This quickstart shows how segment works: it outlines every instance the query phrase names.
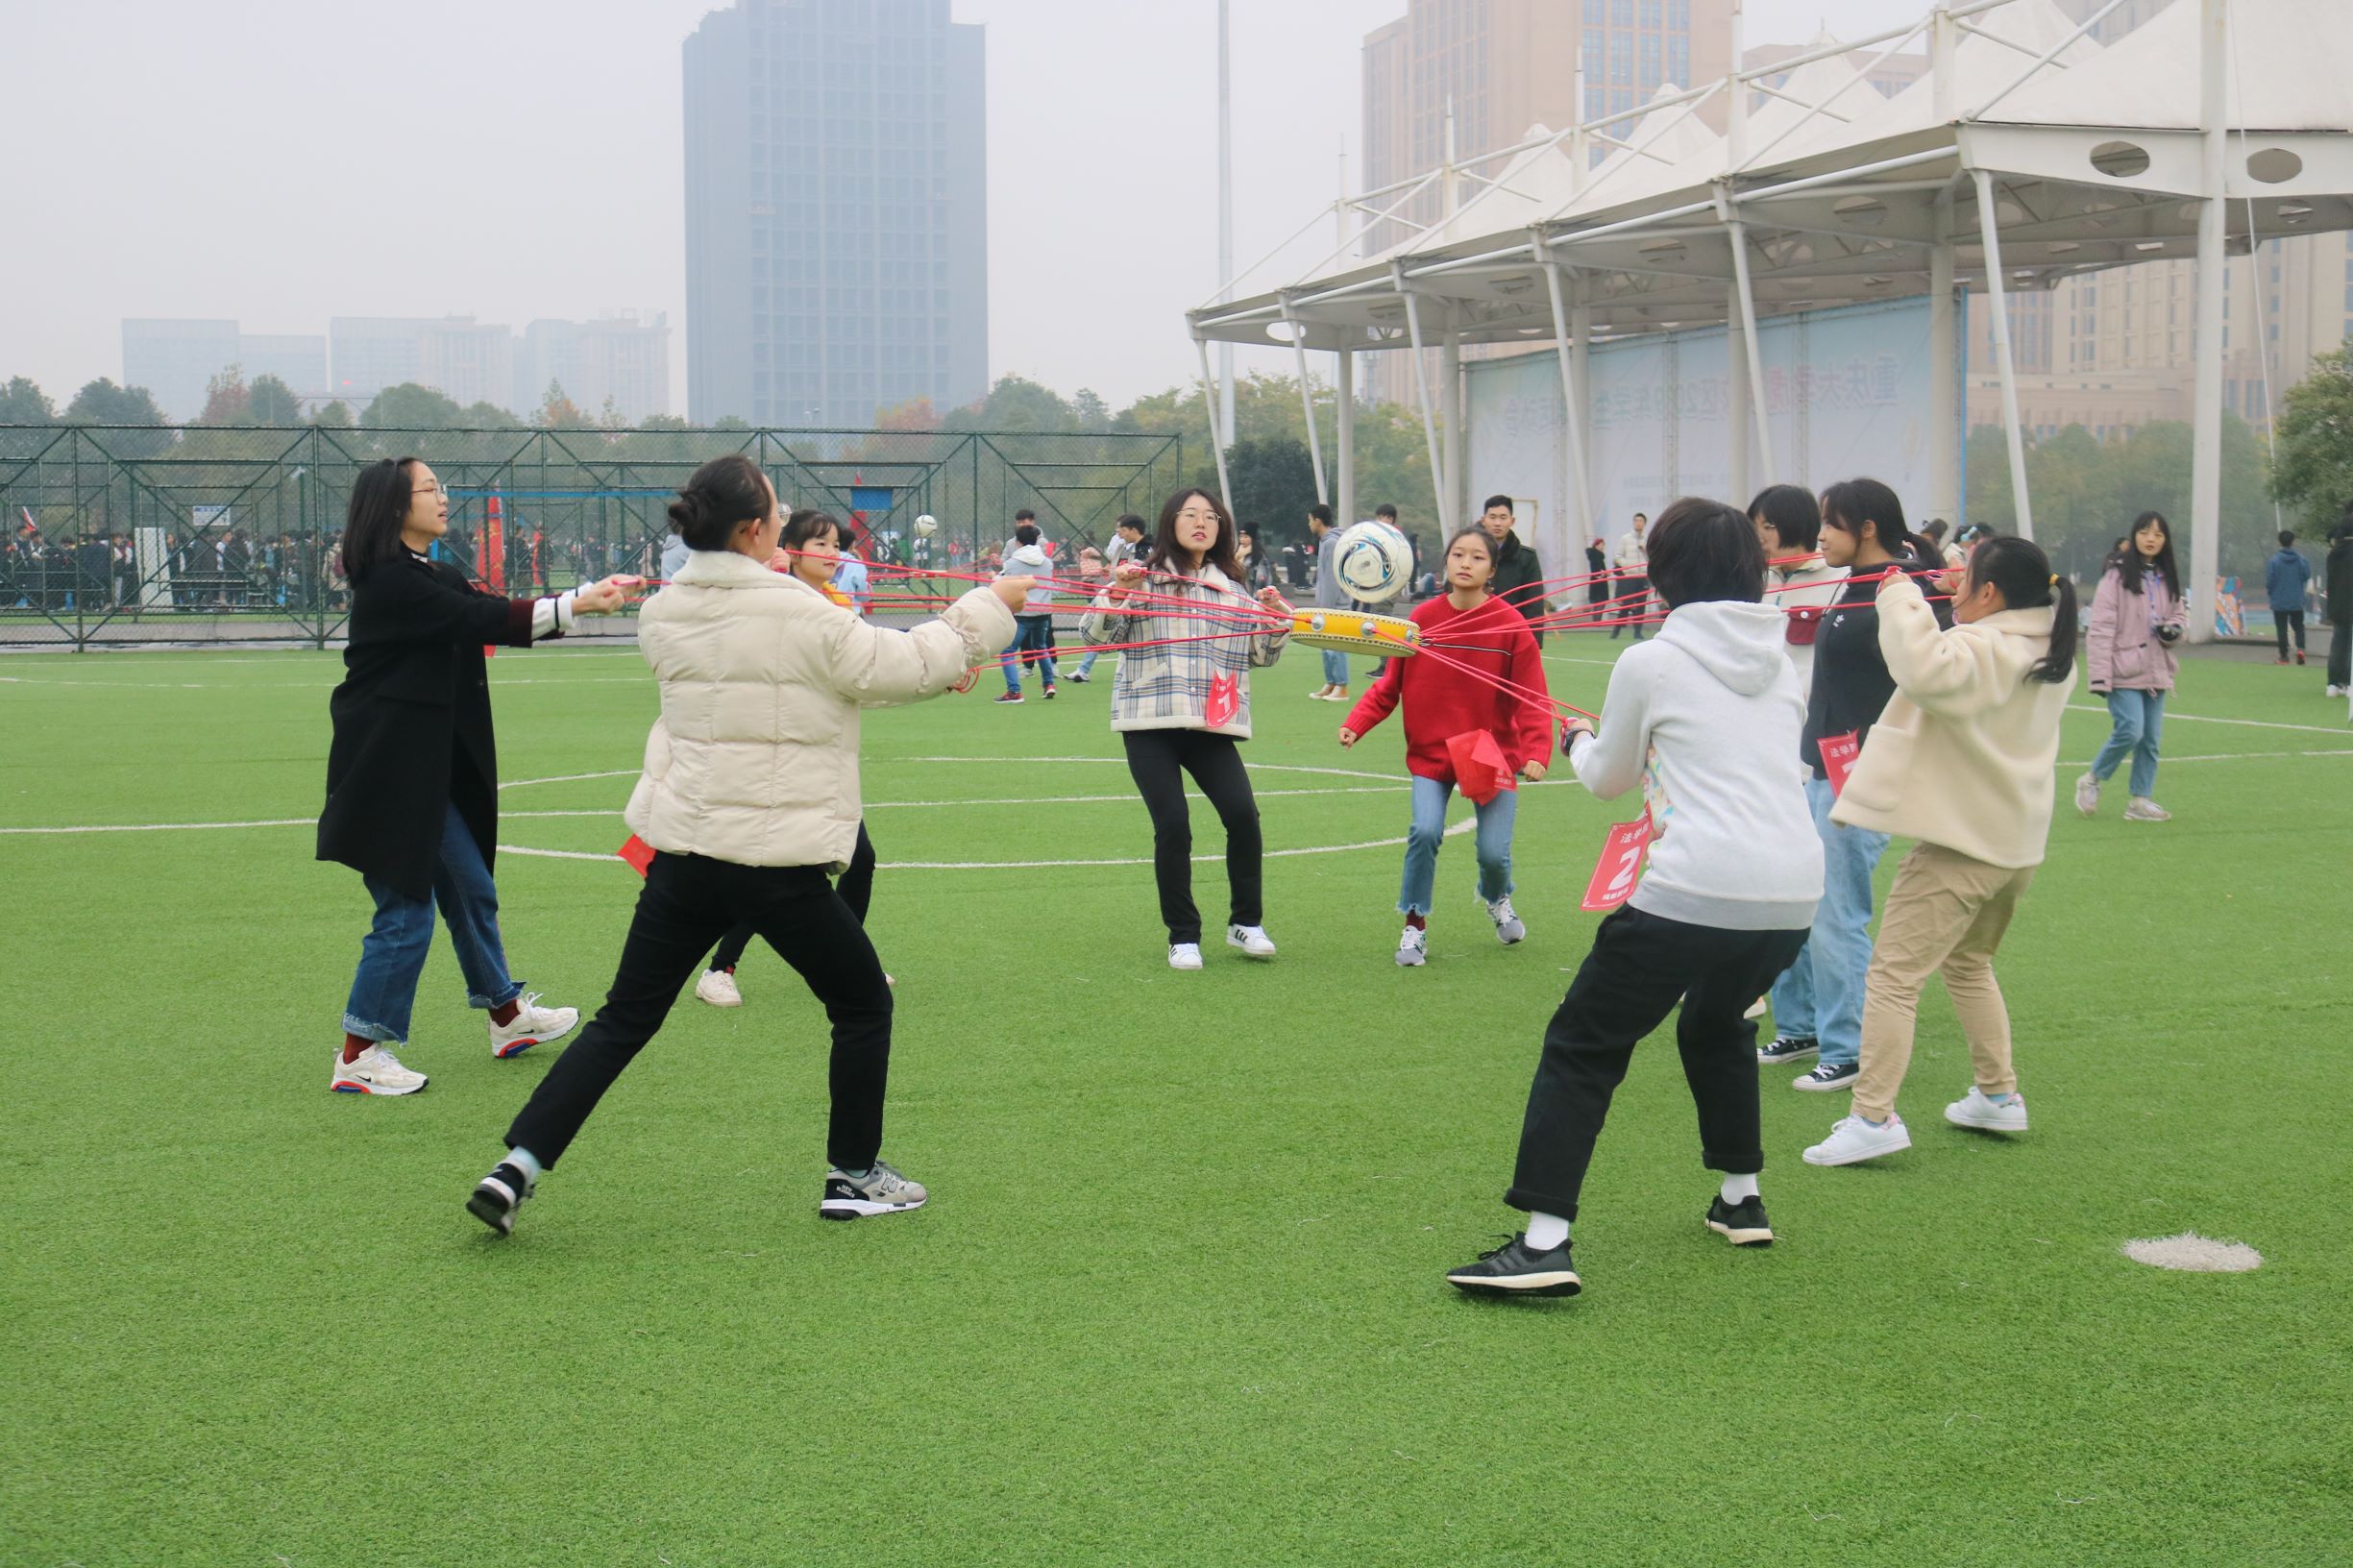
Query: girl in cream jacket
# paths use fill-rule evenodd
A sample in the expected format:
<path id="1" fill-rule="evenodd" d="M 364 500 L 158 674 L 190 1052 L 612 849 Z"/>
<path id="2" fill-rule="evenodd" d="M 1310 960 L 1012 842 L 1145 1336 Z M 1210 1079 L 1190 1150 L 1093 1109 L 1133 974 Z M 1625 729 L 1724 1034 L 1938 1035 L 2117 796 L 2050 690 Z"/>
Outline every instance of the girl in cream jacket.
<path id="1" fill-rule="evenodd" d="M 1955 1125 L 1990 1132 L 2023 1132 L 2028 1122 L 2012 1066 L 2010 1025 L 1991 961 L 2045 851 L 2051 814 L 2060 723 L 2071 692 L 2078 633 L 2075 593 L 2031 540 L 1999 537 L 1975 549 L 1964 573 L 1945 574 L 1954 595 L 1952 629 L 1941 632 L 1916 583 L 1899 573 L 1885 578 L 1877 594 L 1879 646 L 1897 689 L 1865 744 L 1830 815 L 1833 821 L 1915 838 L 1887 894 L 1866 982 L 1860 1066 L 1851 1110 L 1826 1141 L 1803 1151 L 1810 1164 L 1845 1165 L 1908 1148 L 1909 1135 L 1894 1105 L 1911 1056 L 1918 997 L 1928 975 L 1941 972 L 1970 1046 L 1976 1082 L 1945 1115 Z"/>
<path id="2" fill-rule="evenodd" d="M 966 595 L 940 619 L 907 632 L 871 625 L 808 583 L 769 569 L 784 522 L 769 480 L 748 458 L 734 453 L 700 467 L 670 509 L 674 527 L 693 549 L 688 562 L 642 614 L 639 646 L 661 682 L 661 707 L 625 819 L 652 852 L 606 1004 L 543 1080 L 506 1134 L 507 1154 L 469 1198 L 468 1210 L 503 1235 L 542 1171 L 553 1167 L 607 1089 L 655 1033 L 716 938 L 747 921 L 806 980 L 831 1022 L 831 1112 L 820 1215 L 840 1220 L 919 1208 L 928 1193 L 879 1159 L 892 1031 L 892 992 L 861 922 L 827 880 L 851 859 L 862 815 L 857 752 L 861 706 L 912 702 L 945 691 L 1007 642 L 1030 578 L 1007 578 Z"/>

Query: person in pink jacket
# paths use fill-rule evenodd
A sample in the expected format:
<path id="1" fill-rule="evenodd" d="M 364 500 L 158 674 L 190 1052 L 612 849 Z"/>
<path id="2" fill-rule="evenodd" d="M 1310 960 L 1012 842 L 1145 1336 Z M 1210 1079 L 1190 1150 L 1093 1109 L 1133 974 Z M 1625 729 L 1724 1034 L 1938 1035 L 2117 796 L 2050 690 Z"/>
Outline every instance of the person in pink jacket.
<path id="1" fill-rule="evenodd" d="M 2086 659 L 2090 690 L 2105 698 L 2113 719 L 2113 732 L 2074 788 L 2075 806 L 2085 816 L 2096 815 L 2103 782 L 2130 756 L 2126 821 L 2165 821 L 2171 815 L 2152 799 L 2165 702 L 2176 680 L 2178 642 L 2185 628 L 2187 613 L 2166 518 L 2150 510 L 2138 517 L 2124 550 L 2107 562 L 2093 600 L 2086 627 Z"/>

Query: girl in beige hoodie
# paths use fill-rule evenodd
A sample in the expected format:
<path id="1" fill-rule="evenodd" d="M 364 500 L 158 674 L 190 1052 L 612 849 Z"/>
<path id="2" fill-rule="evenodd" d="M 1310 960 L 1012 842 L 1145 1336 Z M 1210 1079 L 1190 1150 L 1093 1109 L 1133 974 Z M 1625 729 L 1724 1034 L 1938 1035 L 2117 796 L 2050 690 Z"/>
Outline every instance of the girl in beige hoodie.
<path id="1" fill-rule="evenodd" d="M 1941 632 L 1917 585 L 1900 573 L 1885 576 L 1877 595 L 1879 647 L 1898 689 L 1867 740 L 1831 813 L 1832 821 L 1917 839 L 1888 892 L 1866 982 L 1860 1066 L 1851 1114 L 1802 1158 L 1817 1165 L 1851 1164 L 1910 1147 L 1908 1131 L 1893 1108 L 1911 1056 L 1919 993 L 1929 974 L 1941 972 L 1970 1045 L 1976 1084 L 1945 1114 L 1956 1125 L 1990 1131 L 2022 1132 L 2028 1124 L 2012 1067 L 2010 1025 L 1991 960 L 2047 848 L 2061 719 L 2071 691 L 2078 630 L 2075 593 L 2031 540 L 1999 537 L 1974 550 L 1965 573 L 1945 574 L 1954 597 L 1952 629 Z"/>

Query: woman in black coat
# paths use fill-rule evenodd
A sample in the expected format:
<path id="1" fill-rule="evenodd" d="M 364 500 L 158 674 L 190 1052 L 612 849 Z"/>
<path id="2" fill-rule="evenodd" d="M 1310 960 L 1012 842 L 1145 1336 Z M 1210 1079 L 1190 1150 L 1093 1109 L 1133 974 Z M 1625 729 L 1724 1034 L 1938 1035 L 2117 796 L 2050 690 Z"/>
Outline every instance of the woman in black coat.
<path id="1" fill-rule="evenodd" d="M 429 950 L 436 906 L 449 927 L 473 1006 L 489 1011 L 492 1054 L 502 1059 L 572 1029 L 576 1010 L 541 1008 L 507 972 L 491 873 L 496 829 L 496 755 L 483 645 L 519 647 L 564 634 L 576 615 L 612 613 L 635 579 L 615 577 L 550 599 L 509 600 L 476 589 L 453 566 L 429 560 L 425 551 L 448 530 L 448 495 L 425 462 L 404 456 L 369 465 L 355 480 L 343 540 L 344 564 L 353 588 L 345 678 L 330 698 L 333 729 L 316 856 L 360 870 L 376 908 L 344 1015 L 345 1037 L 330 1083 L 338 1093 L 408 1094 L 426 1087 L 427 1077 L 403 1066 L 387 1047 L 406 1041 L 416 985 Z"/>

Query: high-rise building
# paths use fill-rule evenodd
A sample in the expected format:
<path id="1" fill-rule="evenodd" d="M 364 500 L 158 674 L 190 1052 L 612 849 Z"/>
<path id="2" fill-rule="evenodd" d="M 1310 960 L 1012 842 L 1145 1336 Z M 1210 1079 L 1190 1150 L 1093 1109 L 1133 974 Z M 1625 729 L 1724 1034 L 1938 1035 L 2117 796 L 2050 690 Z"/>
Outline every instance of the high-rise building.
<path id="1" fill-rule="evenodd" d="M 514 395 L 514 336 L 506 326 L 478 323 L 471 315 L 439 318 L 331 318 L 329 327 L 333 394 L 358 411 L 386 387 L 411 382 L 429 386 L 463 405 L 483 401 L 505 408 Z"/>
<path id="2" fill-rule="evenodd" d="M 687 238 L 689 418 L 701 425 L 731 414 L 766 424 L 870 425 L 880 407 L 922 396 L 944 408 L 978 399 L 988 386 L 983 28 L 952 22 L 949 0 L 739 0 L 708 15 L 683 45 Z"/>
<path id="3" fill-rule="evenodd" d="M 621 418 L 630 424 L 670 411 L 667 313 L 652 311 L 621 311 L 588 322 L 535 320 L 527 327 L 515 353 L 515 382 L 512 406 L 525 411 L 540 406 L 552 383 L 577 407 L 590 415 L 601 415 L 608 401 Z"/>
<path id="4" fill-rule="evenodd" d="M 211 380 L 233 367 L 248 383 L 265 375 L 278 378 L 306 405 L 314 405 L 328 395 L 326 340 L 318 335 L 246 334 L 235 320 L 131 318 L 123 320 L 123 385 L 146 387 L 169 420 L 191 421 L 203 413 Z"/>

